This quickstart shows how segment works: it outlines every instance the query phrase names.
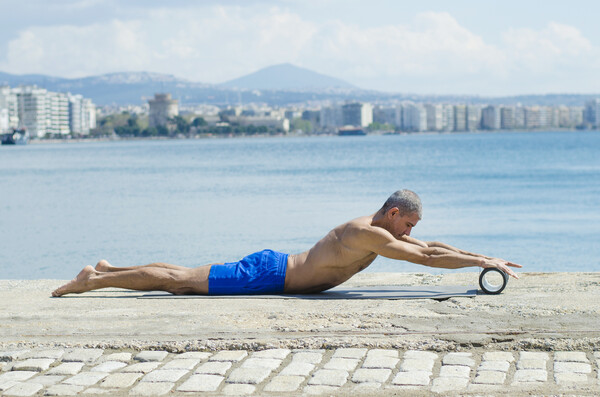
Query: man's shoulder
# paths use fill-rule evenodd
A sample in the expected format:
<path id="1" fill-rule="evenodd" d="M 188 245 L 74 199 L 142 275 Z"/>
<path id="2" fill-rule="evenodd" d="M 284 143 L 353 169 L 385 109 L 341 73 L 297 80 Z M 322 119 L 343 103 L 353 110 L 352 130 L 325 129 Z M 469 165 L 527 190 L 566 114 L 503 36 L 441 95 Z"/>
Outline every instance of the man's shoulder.
<path id="1" fill-rule="evenodd" d="M 344 231 L 343 236 L 348 239 L 355 240 L 361 240 L 379 237 L 387 237 L 386 234 L 390 234 L 384 229 L 376 226 L 371 225 L 372 217 L 367 216 L 363 216 L 352 220 L 346 223 L 343 227 Z"/>

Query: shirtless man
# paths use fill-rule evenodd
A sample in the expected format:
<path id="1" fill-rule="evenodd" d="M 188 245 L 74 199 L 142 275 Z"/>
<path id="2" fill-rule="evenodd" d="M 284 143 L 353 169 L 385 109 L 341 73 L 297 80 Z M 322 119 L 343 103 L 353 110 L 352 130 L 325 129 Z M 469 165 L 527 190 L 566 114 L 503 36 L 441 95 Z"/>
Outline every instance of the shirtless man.
<path id="1" fill-rule="evenodd" d="M 380 210 L 373 214 L 352 220 L 333 229 L 309 250 L 299 254 L 291 255 L 265 250 L 250 255 L 237 262 L 189 268 L 163 263 L 153 263 L 148 265 L 123 268 L 114 267 L 102 259 L 95 267 L 86 266 L 75 279 L 55 290 L 52 295 L 56 297 L 71 293 L 79 293 L 109 287 L 113 287 L 144 291 L 161 290 L 176 294 L 203 294 L 218 295 L 229 294 L 316 293 L 329 289 L 342 283 L 371 264 L 378 255 L 432 267 L 452 269 L 467 267 L 497 268 L 518 279 L 510 267 L 520 268 L 520 265 L 503 260 L 461 250 L 439 242 L 424 242 L 410 237 L 411 230 L 420 221 L 422 214 L 421 202 L 416 193 L 408 190 L 400 190 L 391 195 Z"/>

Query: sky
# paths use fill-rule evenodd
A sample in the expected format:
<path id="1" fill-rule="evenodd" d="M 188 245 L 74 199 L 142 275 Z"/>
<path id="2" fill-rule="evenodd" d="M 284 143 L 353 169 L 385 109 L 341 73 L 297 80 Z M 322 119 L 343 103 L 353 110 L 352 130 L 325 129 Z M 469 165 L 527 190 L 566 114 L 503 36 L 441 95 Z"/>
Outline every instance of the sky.
<path id="1" fill-rule="evenodd" d="M 406 94 L 473 95 L 492 96 L 561 93 L 600 94 L 600 2 L 593 0 L 485 0 L 368 0 L 192 0 L 0 0 L 0 71 L 15 74 L 41 74 L 69 78 L 75 78 L 118 72 L 144 71 L 168 74 L 191 81 L 215 84 L 227 81 L 275 64 L 289 63 L 344 80 L 361 88 Z"/>

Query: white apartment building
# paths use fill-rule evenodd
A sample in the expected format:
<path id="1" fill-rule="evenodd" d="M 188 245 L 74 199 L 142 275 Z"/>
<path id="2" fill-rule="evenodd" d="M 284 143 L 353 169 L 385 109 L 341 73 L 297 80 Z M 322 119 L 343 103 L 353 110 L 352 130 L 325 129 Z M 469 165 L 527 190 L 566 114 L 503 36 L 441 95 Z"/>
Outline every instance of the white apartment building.
<path id="1" fill-rule="evenodd" d="M 426 113 L 427 121 L 427 125 L 426 130 L 431 131 L 440 131 L 443 129 L 444 123 L 443 124 L 444 119 L 443 106 L 440 104 L 426 104 L 422 106 L 424 106 Z"/>
<path id="2" fill-rule="evenodd" d="M 85 98 L 81 95 L 69 95 L 69 124 L 71 132 L 75 134 L 86 135 L 90 134 L 90 130 L 96 128 L 96 110 L 95 106 L 90 99 Z"/>
<path id="3" fill-rule="evenodd" d="M 454 105 L 453 108 L 454 112 L 454 116 L 453 131 L 465 131 L 467 128 L 467 109 L 466 105 Z"/>
<path id="4" fill-rule="evenodd" d="M 482 109 L 482 115 L 481 128 L 491 130 L 500 129 L 501 125 L 501 121 L 500 106 L 489 105 Z"/>
<path id="5" fill-rule="evenodd" d="M 469 131 L 474 131 L 479 129 L 481 124 L 481 107 L 477 105 L 466 105 L 466 129 Z"/>
<path id="6" fill-rule="evenodd" d="M 17 97 L 18 107 L 18 114 L 20 126 L 26 128 L 32 138 L 39 138 L 43 137 L 49 132 L 51 120 L 49 116 L 48 95 L 48 90 L 31 86 L 26 86 L 13 89 Z"/>
<path id="7" fill-rule="evenodd" d="M 405 103 L 402 105 L 403 109 L 403 124 L 402 128 L 407 131 L 411 131 L 420 132 L 427 130 L 427 114 L 426 110 L 422 104 L 409 103 Z"/>
<path id="8" fill-rule="evenodd" d="M 367 103 L 360 103 L 347 103 L 342 106 L 342 124 L 345 125 L 361 127 L 366 127 L 370 125 L 373 121 L 373 108 L 371 104 Z"/>
<path id="9" fill-rule="evenodd" d="M 69 100 L 67 94 L 55 92 L 48 92 L 46 101 L 47 107 L 47 116 L 49 120 L 48 124 L 47 133 L 54 135 L 66 135 L 70 133 L 69 118 Z"/>
<path id="10" fill-rule="evenodd" d="M 596 128 L 600 128 L 600 97 L 586 102 L 585 107 L 585 116 L 584 120 L 592 127 Z"/>
<path id="11" fill-rule="evenodd" d="M 320 126 L 323 130 L 328 131 L 333 131 L 338 127 L 342 125 L 342 110 L 340 106 L 330 106 L 328 107 L 322 107 L 320 111 Z"/>
<path id="12" fill-rule="evenodd" d="M 16 94 L 12 91 L 10 87 L 6 86 L 4 87 L 0 87 L 0 132 L 8 131 L 12 128 L 16 128 L 19 126 L 18 103 Z"/>

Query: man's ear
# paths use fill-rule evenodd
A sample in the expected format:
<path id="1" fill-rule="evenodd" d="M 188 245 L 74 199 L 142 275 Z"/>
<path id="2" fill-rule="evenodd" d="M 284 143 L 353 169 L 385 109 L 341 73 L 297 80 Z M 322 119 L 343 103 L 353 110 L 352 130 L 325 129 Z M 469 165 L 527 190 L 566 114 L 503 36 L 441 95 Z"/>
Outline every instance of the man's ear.
<path id="1" fill-rule="evenodd" d="M 387 215 L 391 218 L 395 216 L 399 213 L 399 208 L 395 207 L 393 207 L 389 210 L 388 211 Z"/>

